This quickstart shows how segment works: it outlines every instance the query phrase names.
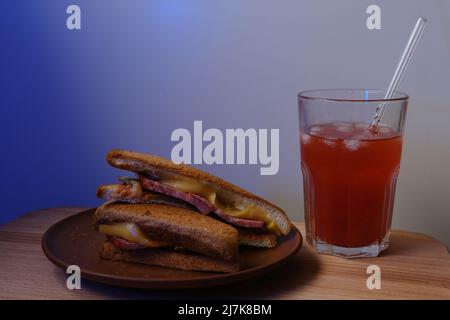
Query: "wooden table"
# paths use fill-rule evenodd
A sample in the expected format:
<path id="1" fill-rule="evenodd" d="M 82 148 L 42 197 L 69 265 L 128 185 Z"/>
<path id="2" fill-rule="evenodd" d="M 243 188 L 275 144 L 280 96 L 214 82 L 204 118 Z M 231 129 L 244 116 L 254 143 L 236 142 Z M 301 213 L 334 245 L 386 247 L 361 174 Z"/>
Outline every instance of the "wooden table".
<path id="1" fill-rule="evenodd" d="M 443 243 L 425 235 L 410 232 L 394 231 L 392 235 L 392 245 L 386 253 L 377 258 L 349 260 L 318 254 L 306 243 L 296 257 L 287 265 L 268 275 L 236 284 L 221 287 L 183 291 L 147 291 L 117 288 L 82 280 L 82 290 L 67 290 L 65 272 L 48 261 L 42 252 L 40 244 L 42 235 L 50 225 L 63 218 L 82 210 L 83 208 L 68 207 L 41 210 L 27 215 L 0 227 L 0 299 L 118 299 L 122 298 L 135 299 L 182 299 L 223 298 L 238 299 L 242 298 L 257 299 L 450 299 L 450 257 L 447 249 Z M 369 290 L 365 284 L 368 276 L 366 268 L 372 264 L 377 264 L 381 269 L 381 289 Z M 300 230 L 304 235 L 304 224 L 296 223 Z"/>

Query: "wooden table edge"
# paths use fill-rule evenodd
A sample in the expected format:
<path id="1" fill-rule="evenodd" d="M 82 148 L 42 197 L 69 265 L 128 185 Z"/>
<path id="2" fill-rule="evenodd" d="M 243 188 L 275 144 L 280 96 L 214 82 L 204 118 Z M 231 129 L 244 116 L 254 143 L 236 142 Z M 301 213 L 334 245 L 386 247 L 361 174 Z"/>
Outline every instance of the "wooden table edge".
<path id="1" fill-rule="evenodd" d="M 92 209 L 96 207 L 91 207 L 72 205 L 66 205 L 68 206 L 56 207 L 46 207 L 38 209 L 32 211 L 28 211 L 23 214 L 8 221 L 0 225 L 0 231 L 1 228 L 18 219 L 26 218 L 28 216 L 34 215 L 42 212 L 49 211 L 54 211 L 77 210 L 73 212 L 60 219 L 66 219 L 68 216 L 77 214 L 86 210 Z M 393 233 L 400 234 L 410 237 L 418 239 L 424 239 L 433 240 L 442 244 L 450 255 L 450 251 L 447 245 L 443 241 L 439 239 L 429 235 L 422 232 L 402 230 L 400 229 L 394 229 L 390 231 Z M 298 228 L 304 228 L 304 221 L 290 221 Z M 303 232 L 301 236 L 305 236 Z M 52 222 L 55 223 L 61 220 Z"/>

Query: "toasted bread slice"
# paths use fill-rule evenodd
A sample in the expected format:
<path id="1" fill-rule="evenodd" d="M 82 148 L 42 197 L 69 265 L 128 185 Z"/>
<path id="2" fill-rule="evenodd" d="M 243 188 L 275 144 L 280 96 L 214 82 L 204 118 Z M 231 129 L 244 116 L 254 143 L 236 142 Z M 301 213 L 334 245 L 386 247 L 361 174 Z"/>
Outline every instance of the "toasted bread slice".
<path id="1" fill-rule="evenodd" d="M 234 260 L 238 258 L 238 231 L 234 228 L 213 218 L 191 210 L 167 205 L 157 204 L 135 204 L 115 202 L 108 202 L 103 205 L 98 207 L 94 215 L 94 223 L 97 227 L 102 224 L 114 224 L 123 222 L 136 224 L 147 235 L 153 240 L 166 242 L 199 253 L 212 257 L 216 257 L 227 260 Z"/>
<path id="2" fill-rule="evenodd" d="M 272 248 L 277 246 L 277 238 L 274 234 L 268 233 L 248 233 L 240 231 L 239 232 L 239 244 L 242 245 L 256 247 Z"/>
<path id="3" fill-rule="evenodd" d="M 145 264 L 185 270 L 207 271 L 229 273 L 239 271 L 239 260 L 224 260 L 208 257 L 193 253 L 181 252 L 172 250 L 152 248 L 148 249 L 128 250 L 121 250 L 108 241 L 105 241 L 100 249 L 100 257 L 107 260 L 120 261 Z"/>
<path id="4" fill-rule="evenodd" d="M 291 223 L 285 212 L 280 208 L 266 200 L 259 197 L 233 184 L 213 175 L 200 170 L 191 166 L 182 164 L 176 164 L 169 160 L 157 156 L 122 150 L 113 150 L 108 153 L 107 158 L 108 163 L 114 167 L 139 173 L 143 172 L 158 177 L 160 174 L 186 177 L 192 179 L 208 184 L 215 189 L 220 190 L 241 206 L 245 206 L 253 204 L 263 209 L 271 219 L 275 221 L 282 234 L 287 235 L 290 231 L 291 227 Z"/>

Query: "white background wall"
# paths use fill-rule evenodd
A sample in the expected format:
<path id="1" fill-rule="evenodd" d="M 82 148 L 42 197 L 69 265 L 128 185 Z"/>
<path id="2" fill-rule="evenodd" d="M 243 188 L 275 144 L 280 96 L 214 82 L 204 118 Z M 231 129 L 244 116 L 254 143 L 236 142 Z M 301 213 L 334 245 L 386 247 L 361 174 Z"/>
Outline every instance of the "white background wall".
<path id="1" fill-rule="evenodd" d="M 199 100 L 222 106 L 222 111 L 207 117 L 206 126 L 219 128 L 240 126 L 281 127 L 281 170 L 277 177 L 257 177 L 257 169 L 222 167 L 215 167 L 213 171 L 254 191 L 265 196 L 284 207 L 295 221 L 303 219 L 303 200 L 300 179 L 297 125 L 296 93 L 300 90 L 322 88 L 386 88 L 414 24 L 419 15 L 428 18 L 429 22 L 400 89 L 411 96 L 406 125 L 405 142 L 394 212 L 393 227 L 427 233 L 450 244 L 450 1 L 305 1 L 291 0 L 277 1 L 232 1 L 234 9 L 229 15 L 227 36 L 217 41 L 223 51 L 220 56 L 210 55 L 209 68 L 207 72 L 217 91 L 207 93 Z M 380 4 L 382 12 L 382 30 L 369 31 L 366 27 L 366 7 L 371 4 Z M 217 18 L 218 23 L 224 23 L 222 19 Z M 214 14 L 223 17 L 223 12 Z M 230 112 L 235 107 L 237 112 Z"/>

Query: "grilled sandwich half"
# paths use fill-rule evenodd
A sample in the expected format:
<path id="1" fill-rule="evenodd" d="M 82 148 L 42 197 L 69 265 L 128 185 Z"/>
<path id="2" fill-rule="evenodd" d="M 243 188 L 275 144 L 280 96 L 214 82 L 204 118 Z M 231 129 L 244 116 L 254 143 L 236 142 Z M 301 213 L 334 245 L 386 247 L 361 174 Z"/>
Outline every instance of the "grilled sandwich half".
<path id="1" fill-rule="evenodd" d="M 239 270 L 239 235 L 236 229 L 211 217 L 183 207 L 166 204 L 142 204 L 115 202 L 108 202 L 97 208 L 94 217 L 94 224 L 97 231 L 106 235 L 106 240 L 100 249 L 100 257 L 104 259 L 145 264 L 188 270 L 210 271 L 217 272 L 234 272 Z"/>
<path id="2" fill-rule="evenodd" d="M 233 184 L 213 175 L 188 165 L 175 164 L 169 160 L 157 156 L 122 150 L 113 150 L 107 154 L 107 162 L 114 167 L 135 173 L 134 177 L 122 179 L 122 183 L 100 186 L 97 191 L 97 196 L 104 199 L 139 204 L 160 204 L 180 208 L 184 208 L 210 218 L 230 225 L 238 230 L 238 240 L 241 245 L 264 247 L 276 247 L 278 237 L 289 234 L 291 227 L 291 223 L 285 212 L 275 205 Z"/>

